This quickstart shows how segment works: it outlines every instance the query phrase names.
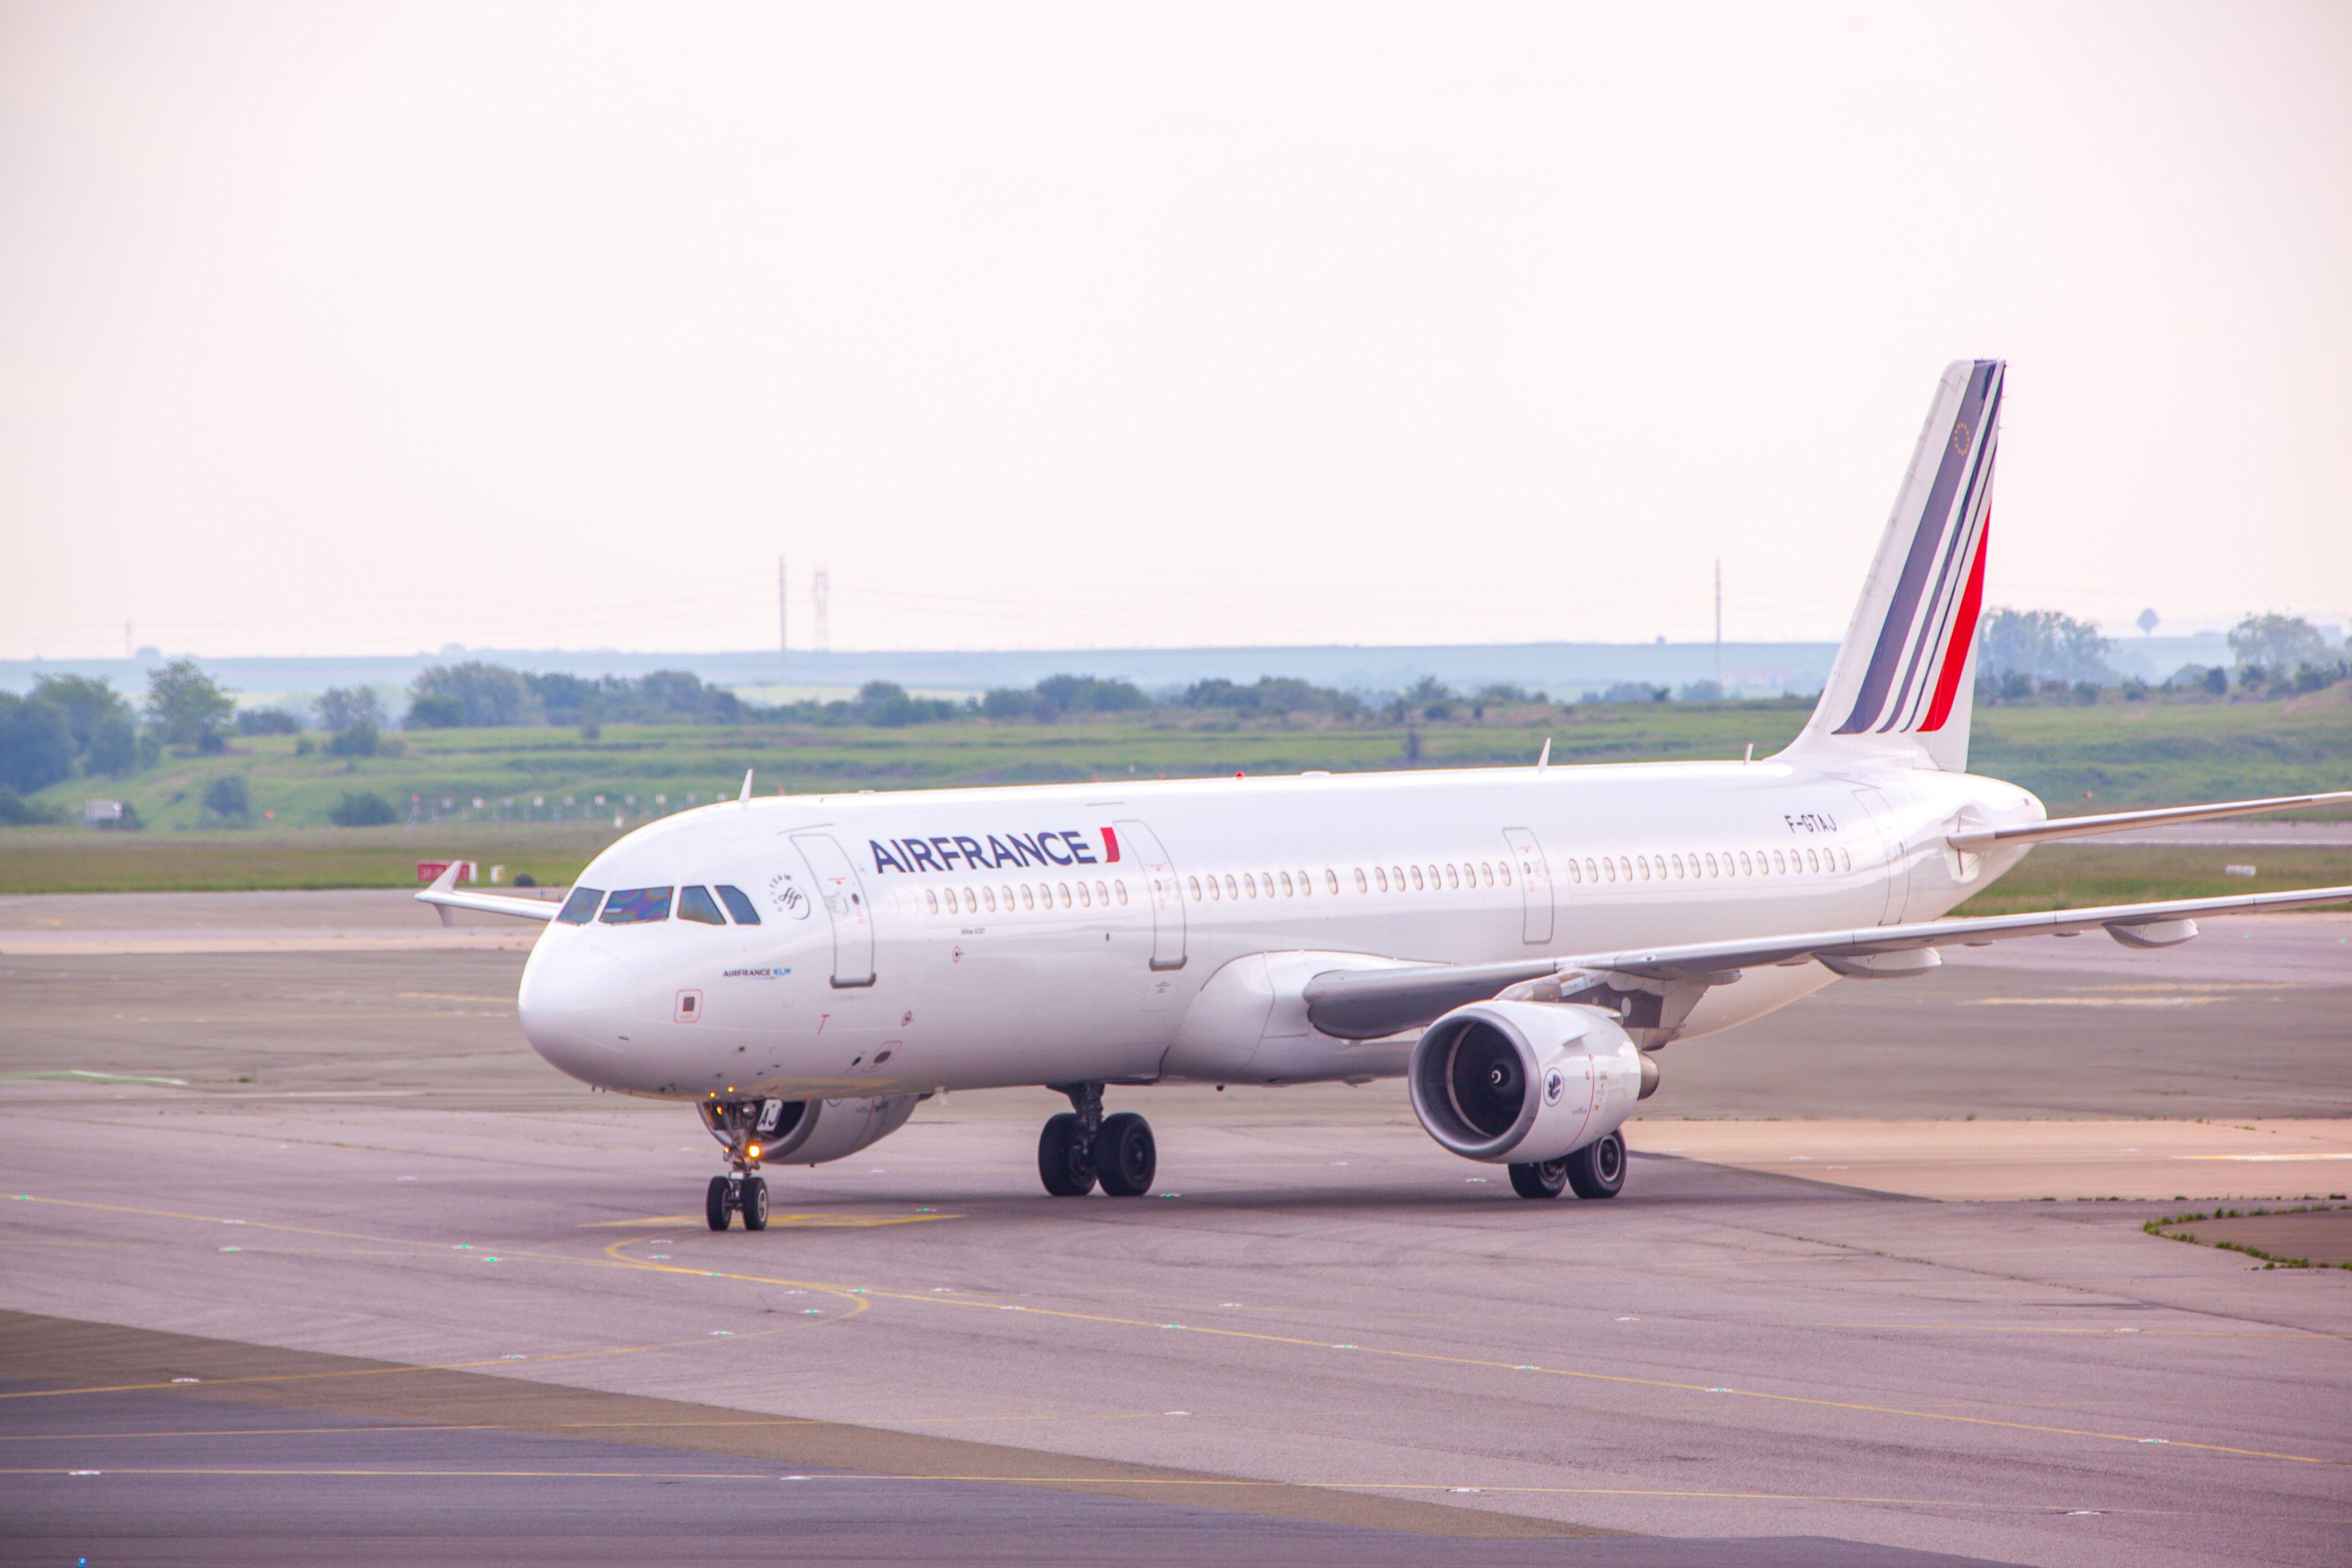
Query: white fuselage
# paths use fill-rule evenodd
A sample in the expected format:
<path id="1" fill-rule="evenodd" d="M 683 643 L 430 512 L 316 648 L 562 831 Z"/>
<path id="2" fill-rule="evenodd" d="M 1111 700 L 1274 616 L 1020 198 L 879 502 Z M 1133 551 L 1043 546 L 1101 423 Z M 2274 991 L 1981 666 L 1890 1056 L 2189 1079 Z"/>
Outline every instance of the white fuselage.
<path id="1" fill-rule="evenodd" d="M 1673 763 L 1139 783 L 765 798 L 704 807 L 637 829 L 596 857 L 579 884 L 602 890 L 731 887 L 750 900 L 761 922 L 551 923 L 535 947 L 520 986 L 520 1013 L 532 1046 L 563 1071 L 604 1089 L 687 1100 L 862 1096 L 1084 1080 L 1286 1082 L 1402 1073 L 1412 1040 L 1341 1041 L 1307 1025 L 1298 993 L 1314 973 L 1386 963 L 1477 963 L 1917 920 L 1939 916 L 2013 864 L 2022 850 L 1961 858 L 1943 843 L 1961 820 L 1998 826 L 2041 819 L 2042 804 L 2015 784 L 1915 768 L 1833 774 L 1787 755 L 1758 763 Z M 1757 970 L 1710 990 L 1679 1033 L 1695 1037 L 1753 1018 L 1829 984 L 1828 971 L 1810 965 Z"/>

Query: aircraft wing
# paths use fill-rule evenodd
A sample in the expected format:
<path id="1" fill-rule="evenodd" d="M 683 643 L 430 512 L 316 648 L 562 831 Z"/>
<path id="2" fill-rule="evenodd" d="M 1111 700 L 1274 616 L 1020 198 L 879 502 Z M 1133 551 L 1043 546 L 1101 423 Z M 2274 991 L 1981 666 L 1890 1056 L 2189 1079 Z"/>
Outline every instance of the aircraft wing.
<path id="1" fill-rule="evenodd" d="M 2038 843 L 2107 834 L 2145 826 L 2184 824 L 2314 805 L 2352 804 L 2352 792 L 2336 792 L 2217 804 L 2063 818 L 2013 827 L 1964 831 L 1948 836 L 1948 842 L 1954 849 L 1974 853 L 2004 845 Z"/>
<path id="2" fill-rule="evenodd" d="M 429 887 L 415 895 L 417 901 L 436 907 L 444 926 L 453 924 L 450 910 L 459 909 L 551 922 L 562 908 L 556 901 L 478 892 L 459 892 L 454 885 L 464 862 L 454 860 Z"/>
<path id="3" fill-rule="evenodd" d="M 1949 944 L 1985 945 L 1996 941 L 2029 936 L 2075 935 L 2101 927 L 2127 947 L 2171 946 L 2197 935 L 2196 918 L 2352 903 L 2352 885 L 2329 888 L 2109 906 L 1759 937 L 1481 965 L 1423 965 L 1318 974 L 1304 988 L 1309 1019 L 1321 1031 L 1342 1037 L 1370 1038 L 1428 1023 L 1454 1007 L 1489 997 L 1507 985 L 1580 973 L 1620 975 L 1658 983 L 1726 984 L 1748 967 L 1821 963 L 1843 976 L 1886 979 L 1921 973 L 1935 962 L 1889 958 Z"/>

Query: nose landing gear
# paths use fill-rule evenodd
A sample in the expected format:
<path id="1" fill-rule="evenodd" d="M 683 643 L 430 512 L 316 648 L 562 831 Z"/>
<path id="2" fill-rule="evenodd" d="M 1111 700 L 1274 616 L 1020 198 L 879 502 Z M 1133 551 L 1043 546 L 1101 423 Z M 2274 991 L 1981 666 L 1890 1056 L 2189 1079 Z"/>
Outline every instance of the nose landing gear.
<path id="1" fill-rule="evenodd" d="M 1137 1196 L 1148 1193 L 1156 1171 L 1156 1142 L 1146 1120 L 1134 1112 L 1103 1116 L 1100 1082 L 1047 1086 L 1069 1097 L 1074 1110 L 1050 1117 L 1041 1132 L 1038 1157 L 1040 1177 L 1048 1194 L 1058 1196 L 1084 1196 L 1098 1184 L 1108 1196 Z"/>
<path id="2" fill-rule="evenodd" d="M 725 1149 L 730 1173 L 712 1177 L 706 1189 L 706 1220 L 711 1231 L 726 1231 L 739 1213 L 747 1231 L 763 1231 L 769 1219 L 769 1199 L 765 1181 L 758 1174 L 761 1138 L 778 1121 L 773 1101 L 755 1100 L 734 1103 L 706 1102 L 698 1108 L 709 1130 Z"/>
<path id="3" fill-rule="evenodd" d="M 746 1231 L 764 1230 L 769 1215 L 769 1198 L 763 1177 L 740 1173 L 711 1177 L 706 1192 L 706 1216 L 709 1229 L 721 1232 L 729 1228 L 733 1215 L 740 1213 Z"/>

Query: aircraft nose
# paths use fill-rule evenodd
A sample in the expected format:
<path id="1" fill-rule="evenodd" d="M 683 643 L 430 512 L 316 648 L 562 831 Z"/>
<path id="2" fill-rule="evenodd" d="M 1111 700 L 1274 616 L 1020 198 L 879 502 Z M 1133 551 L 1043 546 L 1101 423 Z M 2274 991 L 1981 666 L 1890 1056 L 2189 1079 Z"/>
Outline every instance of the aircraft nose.
<path id="1" fill-rule="evenodd" d="M 539 943 L 526 967 L 517 1003 L 523 1032 L 535 1050 L 562 1071 L 592 1083 L 608 1083 L 615 1078 L 627 1047 L 620 1037 L 629 1032 L 626 1020 L 628 976 L 625 966 L 590 938 L 575 937 L 568 941 Z"/>

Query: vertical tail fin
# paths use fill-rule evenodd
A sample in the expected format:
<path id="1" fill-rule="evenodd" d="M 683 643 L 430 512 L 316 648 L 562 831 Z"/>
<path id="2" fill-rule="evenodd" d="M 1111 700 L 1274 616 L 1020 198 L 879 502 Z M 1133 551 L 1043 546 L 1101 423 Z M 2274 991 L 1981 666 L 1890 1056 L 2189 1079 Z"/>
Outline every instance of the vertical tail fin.
<path id="1" fill-rule="evenodd" d="M 1947 771 L 1965 771 L 1972 700 L 1971 669 L 1984 574 L 1990 505 L 2006 366 L 2004 361 L 1958 361 L 1945 370 L 1864 588 L 1820 700 L 1795 748 L 1885 755 Z"/>

